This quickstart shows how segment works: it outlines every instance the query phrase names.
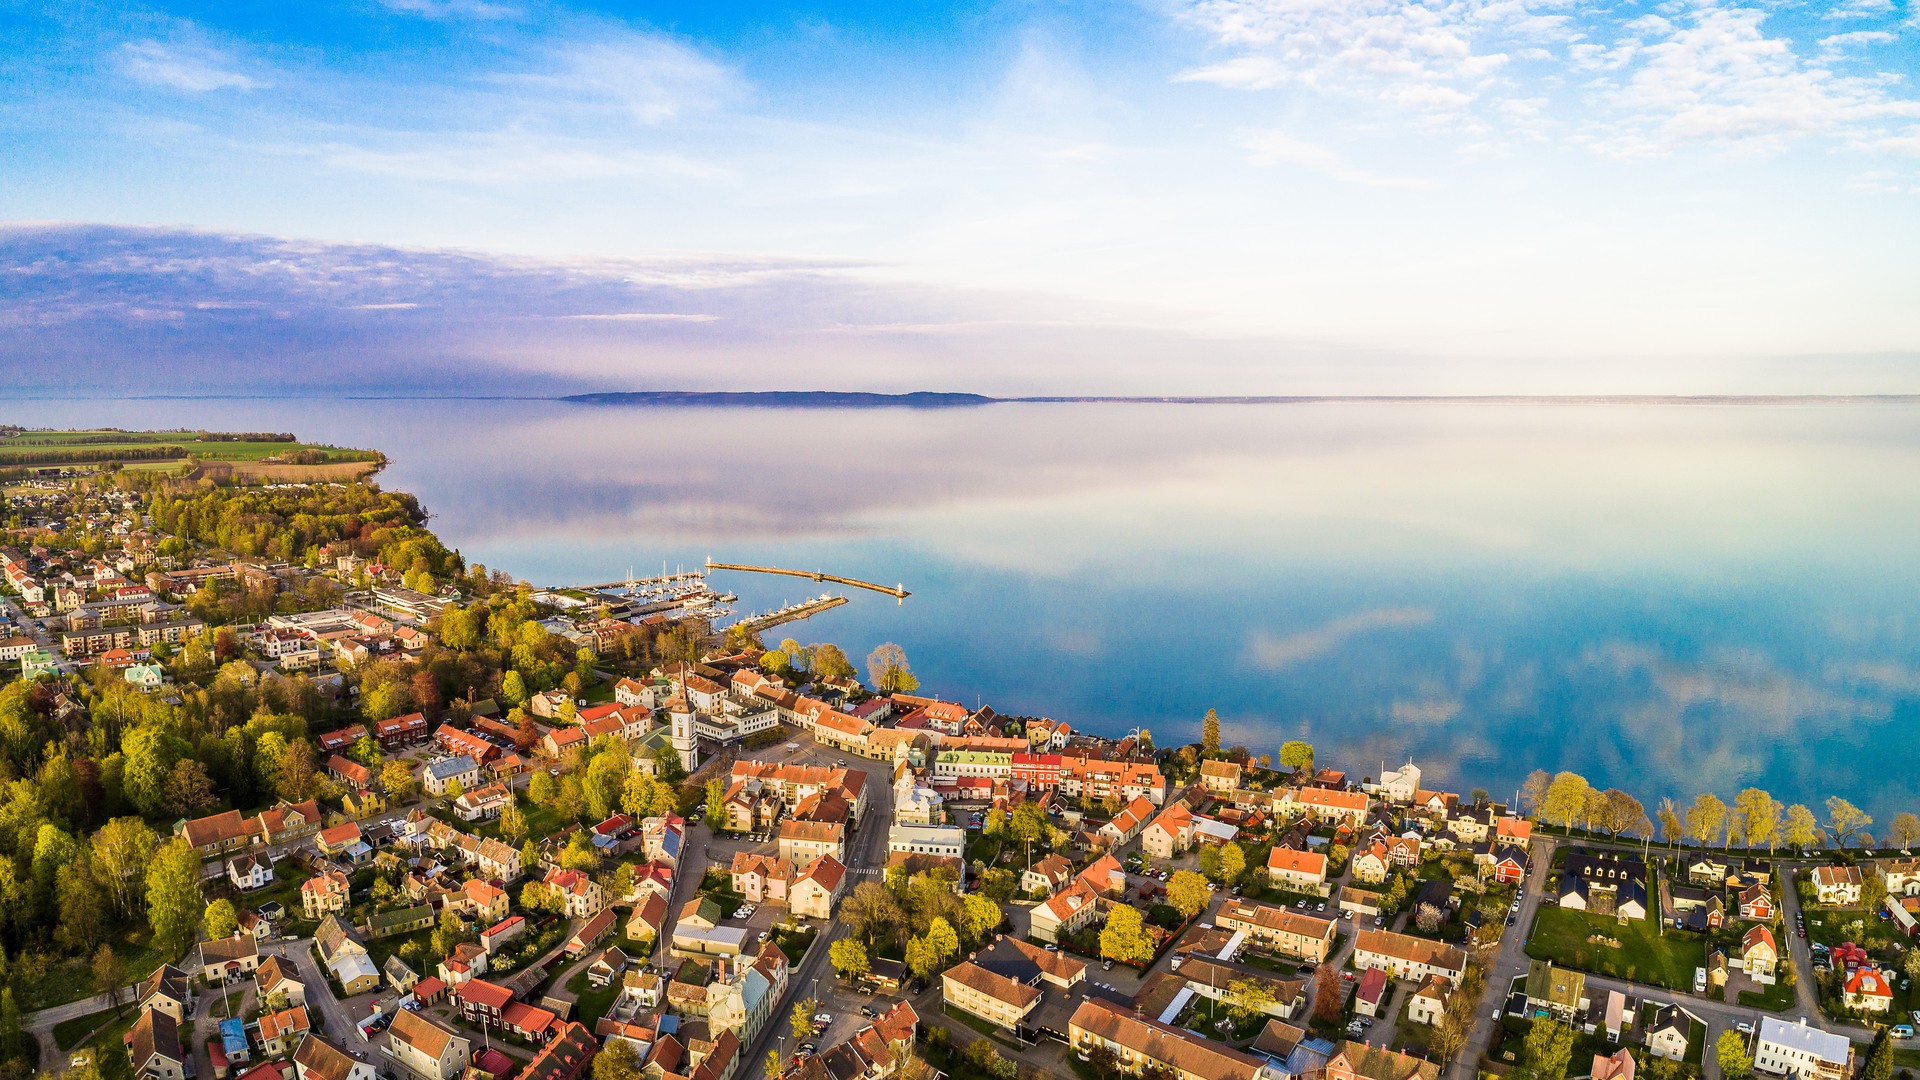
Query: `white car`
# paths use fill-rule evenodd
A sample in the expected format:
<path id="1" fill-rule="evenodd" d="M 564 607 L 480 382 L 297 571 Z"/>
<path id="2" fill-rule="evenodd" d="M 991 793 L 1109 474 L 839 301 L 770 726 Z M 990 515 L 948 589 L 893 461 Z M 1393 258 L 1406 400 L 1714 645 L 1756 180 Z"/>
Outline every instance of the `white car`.
<path id="1" fill-rule="evenodd" d="M 1750 1022 L 1740 1022 L 1736 1024 L 1736 1031 L 1743 1035 L 1752 1035 L 1754 1031 L 1754 1025 Z"/>
<path id="2" fill-rule="evenodd" d="M 823 1027 L 831 1024 L 834 1018 L 831 1014 L 821 1013 L 816 1015 L 812 1018 L 814 1024 Z"/>

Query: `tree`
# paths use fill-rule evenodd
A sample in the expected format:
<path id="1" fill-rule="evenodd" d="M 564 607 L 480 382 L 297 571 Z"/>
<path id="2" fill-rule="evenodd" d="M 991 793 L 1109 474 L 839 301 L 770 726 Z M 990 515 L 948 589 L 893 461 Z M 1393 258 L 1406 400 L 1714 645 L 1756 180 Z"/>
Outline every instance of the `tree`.
<path id="1" fill-rule="evenodd" d="M 1886 880 L 1881 874 L 1869 870 L 1863 875 L 1860 894 L 1862 907 L 1869 911 L 1878 911 L 1888 895 Z"/>
<path id="2" fill-rule="evenodd" d="M 511 708 L 518 708 L 526 705 L 530 697 L 524 678 L 519 671 L 509 669 L 502 676 L 500 696 L 504 704 Z"/>
<path id="3" fill-rule="evenodd" d="M 812 653 L 809 671 L 816 681 L 830 681 L 850 679 L 855 675 L 855 669 L 840 646 L 830 643 L 823 643 L 810 646 Z"/>
<path id="4" fill-rule="evenodd" d="M 790 1015 L 790 1029 L 795 1040 L 805 1040 L 814 1034 L 813 1016 L 817 1014 L 821 1005 L 817 998 L 809 997 L 796 1002 Z"/>
<path id="5" fill-rule="evenodd" d="M 727 788 L 726 779 L 717 774 L 707 780 L 705 787 L 705 798 L 709 819 L 722 822 L 726 821 L 725 803 Z"/>
<path id="6" fill-rule="evenodd" d="M 293 803 L 312 797 L 317 770 L 313 745 L 307 739 L 301 738 L 289 742 L 280 767 L 277 790 L 282 798 Z"/>
<path id="7" fill-rule="evenodd" d="M 995 867 L 984 872 L 981 876 L 980 894 L 998 903 L 1004 904 L 1013 898 L 1018 888 L 1018 877 L 1010 869 Z"/>
<path id="8" fill-rule="evenodd" d="M 856 937 L 848 936 L 834 941 L 829 950 L 830 961 L 841 977 L 850 982 L 863 977 L 870 972 L 870 959 L 865 945 Z"/>
<path id="9" fill-rule="evenodd" d="M 216 940 L 228 938 L 238 929 L 237 912 L 232 902 L 224 897 L 214 901 L 206 906 L 203 917 L 203 922 L 209 939 Z"/>
<path id="10" fill-rule="evenodd" d="M 1312 771 L 1314 760 L 1314 748 L 1311 743 L 1299 740 L 1289 740 L 1280 747 L 1279 760 L 1281 764 L 1297 772 Z"/>
<path id="11" fill-rule="evenodd" d="M 1187 918 L 1193 918 L 1206 908 L 1211 898 L 1206 879 L 1200 874 L 1189 870 L 1182 870 L 1173 874 L 1167 885 L 1168 901 Z"/>
<path id="12" fill-rule="evenodd" d="M 1711 792 L 1704 792 L 1698 795 L 1687 811 L 1685 818 L 1687 836 L 1703 847 L 1713 846 L 1720 838 L 1726 822 L 1727 810 L 1724 802 Z"/>
<path id="13" fill-rule="evenodd" d="M 1602 827 L 1612 835 L 1619 835 L 1633 831 L 1646 817 L 1643 805 L 1632 795 L 1617 788 L 1609 788 L 1604 792 L 1605 806 L 1602 816 Z"/>
<path id="14" fill-rule="evenodd" d="M 1005 917 L 998 903 L 975 892 L 963 898 L 963 910 L 965 937 L 972 947 L 984 942 L 1001 924 Z"/>
<path id="15" fill-rule="evenodd" d="M 767 674 L 784 678 L 792 673 L 792 664 L 789 655 L 782 650 L 776 649 L 764 652 L 760 657 L 758 663 L 761 670 Z"/>
<path id="16" fill-rule="evenodd" d="M 381 780 L 389 795 L 397 803 L 407 801 L 413 797 L 419 786 L 411 765 L 405 758 L 392 758 L 382 764 L 380 774 Z"/>
<path id="17" fill-rule="evenodd" d="M 528 834 L 524 816 L 515 799 L 510 799 L 502 808 L 499 824 L 501 838 L 510 844 L 517 844 L 526 839 Z"/>
<path id="18" fill-rule="evenodd" d="M 1429 934 L 1437 932 L 1446 922 L 1446 913 L 1440 906 L 1430 903 L 1422 903 L 1415 906 L 1414 917 L 1416 926 L 1422 931 Z"/>
<path id="19" fill-rule="evenodd" d="M 1536 769 L 1530 773 L 1519 790 L 1519 803 L 1524 812 L 1536 817 L 1543 817 L 1547 794 L 1553 778 L 1545 769 Z"/>
<path id="20" fill-rule="evenodd" d="M 1820 838 L 1818 822 L 1811 810 L 1800 804 L 1794 804 L 1787 809 L 1782 832 L 1782 839 L 1799 852 L 1816 844 Z"/>
<path id="21" fill-rule="evenodd" d="M 1746 1037 L 1735 1030 L 1729 1029 L 1722 1032 L 1717 1041 L 1716 1055 L 1723 1076 L 1729 1080 L 1740 1080 L 1751 1072 L 1753 1059 L 1747 1047 Z"/>
<path id="22" fill-rule="evenodd" d="M 1910 849 L 1916 841 L 1920 841 L 1920 817 L 1911 812 L 1902 812 L 1895 815 L 1888 826 L 1887 839 L 1890 845 L 1903 851 Z"/>
<path id="23" fill-rule="evenodd" d="M 1202 754 L 1210 758 L 1218 757 L 1221 749 L 1221 724 L 1216 710 L 1210 708 L 1203 719 L 1202 726 Z"/>
<path id="24" fill-rule="evenodd" d="M 856 886 L 841 905 L 839 916 L 844 921 L 869 944 L 875 943 L 882 933 L 893 933 L 906 924 L 906 913 L 895 893 L 879 882 L 865 881 Z"/>
<path id="25" fill-rule="evenodd" d="M 1153 959 L 1153 942 L 1146 932 L 1142 914 L 1133 907 L 1119 906 L 1113 909 L 1099 936 L 1101 954 L 1116 961 L 1129 962 L 1144 966 Z"/>
<path id="26" fill-rule="evenodd" d="M 869 674 L 876 691 L 882 694 L 909 693 L 918 688 L 918 680 L 910 671 L 905 651 L 896 644 L 888 642 L 876 647 L 868 656 L 867 663 Z"/>
<path id="27" fill-rule="evenodd" d="M 105 904 L 100 886 L 82 858 L 59 868 L 57 875 L 56 895 L 59 914 L 59 924 L 55 934 L 56 940 L 62 947 L 75 954 L 84 954 L 92 950 L 105 934 Z"/>
<path id="28" fill-rule="evenodd" d="M 591 1065 L 593 1080 L 639 1080 L 641 1064 L 636 1047 L 631 1041 L 624 1039 L 613 1039 L 594 1056 Z"/>
<path id="29" fill-rule="evenodd" d="M 1861 1080 L 1891 1080 L 1893 1067 L 1893 1049 L 1889 1031 L 1881 1027 L 1871 1044 L 1861 1074 Z"/>
<path id="30" fill-rule="evenodd" d="M 1334 1024 L 1340 1020 L 1343 1010 L 1344 987 L 1338 971 L 1333 965 L 1323 963 L 1315 970 L 1313 1011 L 1316 1018 L 1324 1024 Z"/>
<path id="31" fill-rule="evenodd" d="M 101 943 L 92 959 L 91 968 L 96 984 L 108 997 L 109 1003 L 118 1013 L 127 979 L 124 966 L 109 944 Z"/>
<path id="32" fill-rule="evenodd" d="M 1219 879 L 1222 884 L 1232 884 L 1238 882 L 1246 870 L 1246 859 L 1244 850 L 1238 843 L 1228 842 L 1220 847 Z"/>
<path id="33" fill-rule="evenodd" d="M 765 1075 L 770 1078 L 777 1078 L 783 1075 L 785 1068 L 779 1050 L 775 1048 L 769 1050 L 765 1070 Z"/>
<path id="34" fill-rule="evenodd" d="M 1274 992 L 1263 979 L 1241 978 L 1229 982 L 1223 998 L 1229 1013 L 1236 1021 L 1245 1024 L 1264 1014 L 1275 1002 Z"/>
<path id="35" fill-rule="evenodd" d="M 443 789 L 444 798 L 450 802 L 458 799 L 465 794 L 464 784 L 457 778 L 448 780 Z"/>
<path id="36" fill-rule="evenodd" d="M 1545 1016 L 1534 1019 L 1525 1038 L 1523 1048 L 1523 1064 L 1533 1080 L 1563 1080 L 1570 1060 L 1574 1042 L 1573 1029 L 1553 1018 Z"/>
<path id="37" fill-rule="evenodd" d="M 1837 847 L 1846 848 L 1849 839 L 1854 833 L 1872 824 L 1872 818 L 1844 798 L 1831 795 L 1826 801 L 1828 820 L 1827 825 Z"/>
<path id="38" fill-rule="evenodd" d="M 936 956 L 942 964 L 959 953 L 961 948 L 959 933 L 945 917 L 937 916 L 931 920 L 924 937 L 933 949 Z"/>
<path id="39" fill-rule="evenodd" d="M 1218 880 L 1220 876 L 1221 854 L 1219 847 L 1212 845 L 1206 845 L 1201 848 L 1198 859 L 1198 866 L 1201 873 L 1209 879 Z"/>
<path id="40" fill-rule="evenodd" d="M 1585 813 L 1588 784 L 1584 777 L 1569 771 L 1563 771 L 1554 776 L 1546 791 L 1541 815 L 1550 823 L 1567 829 Z"/>
<path id="41" fill-rule="evenodd" d="M 214 785 L 205 765 L 198 760 L 184 758 L 175 763 L 168 780 L 168 803 L 173 810 L 183 816 L 195 817 L 216 801 Z"/>
<path id="42" fill-rule="evenodd" d="M 91 841 L 90 868 L 105 890 L 113 908 L 121 918 L 130 918 L 136 911 L 141 899 L 147 867 L 159 842 L 157 834 L 138 817 L 123 817 L 110 820 L 95 833 Z"/>
<path id="43" fill-rule="evenodd" d="M 184 838 L 175 838 L 159 848 L 154 854 L 146 874 L 148 919 L 153 931 L 153 941 L 168 959 L 178 959 L 192 945 L 203 910 L 199 882 L 200 861 L 198 852 Z"/>
<path id="44" fill-rule="evenodd" d="M 529 778 L 526 790 L 528 798 L 538 807 L 549 809 L 553 808 L 558 793 L 556 780 L 551 774 L 543 770 L 533 772 Z"/>
<path id="45" fill-rule="evenodd" d="M 1729 822 L 1729 834 L 1741 838 L 1748 848 L 1772 842 L 1772 833 L 1777 827 L 1779 816 L 1778 805 L 1767 792 L 1756 787 L 1749 787 L 1740 791 L 1733 802 Z"/>
<path id="46" fill-rule="evenodd" d="M 1661 836 L 1671 847 L 1677 844 L 1683 837 L 1684 827 L 1674 801 L 1669 797 L 1662 797 L 1657 813 Z"/>

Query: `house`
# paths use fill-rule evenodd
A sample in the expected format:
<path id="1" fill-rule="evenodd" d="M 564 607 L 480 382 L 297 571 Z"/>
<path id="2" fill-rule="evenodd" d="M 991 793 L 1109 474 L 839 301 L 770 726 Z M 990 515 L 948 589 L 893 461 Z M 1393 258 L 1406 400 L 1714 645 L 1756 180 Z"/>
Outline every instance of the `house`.
<path id="1" fill-rule="evenodd" d="M 1391 871 L 1392 867 L 1385 844 L 1376 842 L 1354 853 L 1350 860 L 1351 876 L 1355 880 L 1369 884 L 1380 884 L 1385 882 Z"/>
<path id="2" fill-rule="evenodd" d="M 464 792 L 454 800 L 452 809 L 455 816 L 464 821 L 473 822 L 490 820 L 501 815 L 505 807 L 513 802 L 514 796 L 505 783 L 496 781 Z"/>
<path id="3" fill-rule="evenodd" d="M 490 955 L 496 953 L 505 943 L 521 936 L 526 932 L 527 926 L 525 918 L 519 915 L 510 915 L 494 923 L 486 930 L 481 932 L 478 942 L 482 949 Z"/>
<path id="4" fill-rule="evenodd" d="M 1492 863 L 1488 873 L 1497 884 L 1517 885 L 1525 881 L 1529 870 L 1529 857 L 1527 848 L 1515 846 L 1500 847 L 1491 854 Z"/>
<path id="5" fill-rule="evenodd" d="M 963 961 L 942 973 L 943 1001 L 947 1006 L 959 1009 L 1006 1029 L 1017 1030 L 1042 1001 L 1044 994 L 1037 987 L 1004 975 L 993 973 L 970 961 Z"/>
<path id="6" fill-rule="evenodd" d="M 376 990 L 380 984 L 380 974 L 370 958 L 364 951 L 356 952 L 348 951 L 337 956 L 328 965 L 329 970 L 340 984 L 346 995 L 351 996 Z"/>
<path id="7" fill-rule="evenodd" d="M 561 899 L 565 906 L 566 914 L 575 918 L 589 918 L 607 907 L 603 887 L 582 871 L 553 868 L 548 871 L 543 883 Z"/>
<path id="8" fill-rule="evenodd" d="M 1864 967 L 1855 971 L 1845 984 L 1844 993 L 1847 1009 L 1863 1013 L 1883 1013 L 1892 1009 L 1893 989 L 1888 979 L 1881 971 L 1868 967 Z"/>
<path id="9" fill-rule="evenodd" d="M 1377 929 L 1356 930 L 1352 961 L 1357 968 L 1380 967 L 1400 978 L 1425 978 L 1432 975 L 1439 975 L 1457 983 L 1464 974 L 1467 958 L 1465 950 L 1439 942 Z"/>
<path id="10" fill-rule="evenodd" d="M 1346 1040 L 1337 1045 L 1322 1072 L 1323 1080 L 1438 1080 L 1440 1066 L 1403 1053 L 1370 1046 L 1361 1042 Z"/>
<path id="11" fill-rule="evenodd" d="M 239 811 L 228 811 L 188 821 L 181 829 L 181 835 L 205 857 L 210 857 L 258 842 L 257 821 L 243 818 Z"/>
<path id="12" fill-rule="evenodd" d="M 327 761 L 327 771 L 349 788 L 353 790 L 365 790 L 373 784 L 373 773 L 367 766 L 341 755 L 336 754 Z"/>
<path id="13" fill-rule="evenodd" d="M 628 956 L 619 947 L 611 947 L 601 952 L 589 965 L 587 972 L 590 985 L 604 987 L 621 977 L 629 962 Z"/>
<path id="14" fill-rule="evenodd" d="M 435 796 L 443 796 L 456 782 L 462 791 L 479 786 L 481 782 L 479 765 L 472 757 L 462 754 L 429 764 L 424 771 L 423 786 L 428 793 Z"/>
<path id="15" fill-rule="evenodd" d="M 201 942 L 198 948 L 198 963 L 191 968 L 204 980 L 210 983 L 220 980 L 232 981 L 257 970 L 260 960 L 258 939 L 246 934 L 237 934 L 232 937 Z"/>
<path id="16" fill-rule="evenodd" d="M 1636 1067 L 1635 1060 L 1630 1050 L 1624 1048 L 1611 1055 L 1594 1054 L 1589 1080 L 1634 1080 Z"/>
<path id="17" fill-rule="evenodd" d="M 168 1015 L 177 1023 L 183 1022 L 193 1009 L 194 997 L 190 977 L 185 971 L 166 963 L 140 983 L 135 995 L 135 1008 L 140 1011 L 157 1010 Z"/>
<path id="18" fill-rule="evenodd" d="M 355 1058 L 322 1037 L 309 1033 L 301 1042 L 293 1057 L 297 1080 L 376 1080 L 376 1071 L 372 1062 Z"/>
<path id="19" fill-rule="evenodd" d="M 1220 793 L 1231 792 L 1240 786 L 1243 768 L 1237 762 L 1206 760 L 1200 764 L 1200 780 L 1203 787 L 1210 792 Z"/>
<path id="20" fill-rule="evenodd" d="M 344 728 L 320 734 L 316 739 L 320 753 L 331 756 L 349 751 L 361 738 L 366 737 L 368 733 L 364 725 L 356 724 Z"/>
<path id="21" fill-rule="evenodd" d="M 249 891 L 263 888 L 273 882 L 272 859 L 268 853 L 257 854 L 242 854 L 226 861 L 226 875 L 236 888 Z"/>
<path id="22" fill-rule="evenodd" d="M 1307 892 L 1324 895 L 1327 882 L 1327 857 L 1324 853 L 1300 851 L 1282 847 L 1276 847 L 1271 850 L 1266 868 L 1269 879 L 1275 887 L 1296 892 Z"/>
<path id="23" fill-rule="evenodd" d="M 832 920 L 834 907 L 848 886 L 849 877 L 844 866 L 831 855 L 823 855 L 816 858 L 803 869 L 789 891 L 789 910 L 793 915 L 824 920 Z"/>
<path id="24" fill-rule="evenodd" d="M 328 913 L 344 913 L 348 908 L 350 887 L 348 879 L 342 871 L 328 870 L 315 875 L 301 884 L 302 907 L 307 919 L 317 919 Z"/>
<path id="25" fill-rule="evenodd" d="M 436 923 L 432 904 L 418 904 L 373 914 L 366 925 L 366 932 L 369 940 L 379 940 L 430 928 Z"/>
<path id="26" fill-rule="evenodd" d="M 565 946 L 567 955 L 572 956 L 582 955 L 611 933 L 616 923 L 616 912 L 610 908 L 604 908 L 591 917 L 577 930 L 570 936 Z"/>
<path id="27" fill-rule="evenodd" d="M 599 1046 L 590 1032 L 581 1024 L 570 1021 L 556 1025 L 546 1044 L 519 1074 L 516 1080 L 577 1080 L 586 1075 Z M 704 1067 L 700 1067 L 689 1080 L 726 1080 L 726 1073 L 716 1070 L 703 1075 Z M 726 1056 L 718 1048 L 723 1043 L 731 1042 L 736 1058 L 738 1053 L 738 1042 L 729 1034 L 717 1042 L 711 1056 L 716 1058 Z"/>
<path id="28" fill-rule="evenodd" d="M 257 990 L 263 1002 L 277 994 L 284 995 L 287 1005 L 304 1005 L 306 1001 L 306 987 L 293 963 L 277 955 L 268 957 L 255 972 Z"/>
<path id="29" fill-rule="evenodd" d="M 1814 868 L 1811 874 L 1818 902 L 1841 906 L 1859 906 L 1863 877 L 1859 866 L 1849 866 L 1827 865 Z"/>
<path id="30" fill-rule="evenodd" d="M 1030 910 L 1030 933 L 1037 941 L 1058 943 L 1079 932 L 1094 921 L 1099 911 L 1097 891 L 1085 882 L 1084 875 L 1062 890 L 1056 892 Z"/>
<path id="31" fill-rule="evenodd" d="M 398 954 L 389 956 L 381 966 L 381 971 L 388 985 L 402 995 L 411 993 L 420 980 L 420 976 Z"/>
<path id="32" fill-rule="evenodd" d="M 1246 932 L 1249 940 L 1268 950 L 1317 963 L 1326 960 L 1336 935 L 1333 921 L 1298 913 L 1287 908 L 1241 899 L 1231 899 L 1221 907 L 1215 917 L 1216 925 L 1230 932 Z"/>
<path id="33" fill-rule="evenodd" d="M 1587 1013 L 1591 1005 L 1586 990 L 1585 975 L 1581 972 L 1554 965 L 1549 961 L 1535 959 L 1529 963 L 1526 994 L 1528 1009 L 1536 1016 L 1553 1016 L 1570 1025 Z"/>
<path id="34" fill-rule="evenodd" d="M 1144 797 L 1137 797 L 1127 807 L 1097 830 L 1099 835 L 1106 839 L 1110 846 L 1122 844 L 1133 840 L 1153 817 L 1157 807 Z"/>
<path id="35" fill-rule="evenodd" d="M 1379 1016 L 1379 1008 L 1389 986 L 1390 980 L 1386 972 L 1378 967 L 1366 970 L 1360 978 L 1354 994 L 1353 1009 L 1357 1014 L 1373 1017 Z"/>
<path id="36" fill-rule="evenodd" d="M 1739 893 L 1738 902 L 1739 917 L 1744 920 L 1763 922 L 1771 922 L 1774 916 L 1774 905 L 1766 884 L 1756 882 L 1743 888 Z"/>
<path id="37" fill-rule="evenodd" d="M 1195 818 L 1183 801 L 1176 801 L 1160 812 L 1140 834 L 1140 843 L 1142 851 L 1157 858 L 1169 860 L 1192 845 L 1195 831 Z"/>
<path id="38" fill-rule="evenodd" d="M 767 902 L 785 902 L 795 872 L 793 864 L 789 860 L 741 851 L 735 853 L 730 870 L 734 889 L 750 902 L 757 904 Z"/>
<path id="39" fill-rule="evenodd" d="M 258 1020 L 258 1033 L 263 1049 L 268 1056 L 274 1057 L 283 1056 L 308 1034 L 311 1026 L 305 1006 L 295 1006 L 280 1011 L 261 1015 Z"/>
<path id="40" fill-rule="evenodd" d="M 146 1009 L 123 1038 L 133 1076 L 138 1080 L 182 1080 L 185 1074 L 187 1058 L 182 1052 L 179 1040 L 178 1023 L 173 1017 L 158 1009 Z"/>
<path id="41" fill-rule="evenodd" d="M 390 752 L 426 742 L 429 736 L 429 724 L 421 713 L 416 712 L 378 722 L 375 726 L 374 736 L 384 750 Z"/>
<path id="42" fill-rule="evenodd" d="M 1407 1015 L 1411 1022 L 1432 1026 L 1438 1025 L 1444 1017 L 1448 999 L 1452 990 L 1452 982 L 1441 976 L 1429 976 L 1408 1000 Z"/>
<path id="43" fill-rule="evenodd" d="M 1626 994 L 1618 990 L 1606 990 L 1606 995 L 1598 1010 L 1598 1024 L 1594 1023 L 1595 1016 L 1589 1015 L 1589 1033 L 1595 1028 L 1600 1029 L 1609 1042 L 1620 1043 L 1630 1023 Z"/>
<path id="44" fill-rule="evenodd" d="M 1645 1044 L 1650 1053 L 1677 1062 L 1682 1061 L 1687 1054 L 1691 1035 L 1691 1025 L 1698 1020 L 1675 1003 L 1658 1007 L 1652 1020 L 1646 1024 L 1644 1031 Z"/>
<path id="45" fill-rule="evenodd" d="M 1335 824 L 1346 824 L 1357 829 L 1365 824 L 1370 802 L 1366 793 L 1316 787 L 1288 789 L 1276 804 L 1276 810 L 1292 816 L 1305 816 L 1317 821 Z"/>
<path id="46" fill-rule="evenodd" d="M 1377 785 L 1378 791 L 1382 798 L 1389 802 L 1405 805 L 1412 803 L 1421 786 L 1422 773 L 1418 766 L 1410 761 L 1400 769 L 1383 772 Z"/>
<path id="47" fill-rule="evenodd" d="M 1175 1080 L 1253 1080 L 1260 1075 L 1263 1060 L 1137 1014 L 1129 1007 L 1098 997 L 1087 997 L 1074 1009 L 1068 1024 L 1069 1045 L 1083 1058 L 1100 1047 L 1116 1056 L 1123 1071 L 1135 1073 L 1152 1068 L 1164 1069 Z"/>
<path id="48" fill-rule="evenodd" d="M 436 1080 L 451 1080 L 466 1068 L 470 1060 L 470 1041 L 437 1021 L 408 1009 L 395 1011 L 383 1052 L 405 1066 L 411 1075 Z"/>
<path id="49" fill-rule="evenodd" d="M 669 908 L 666 898 L 661 893 L 649 893 L 645 899 L 637 902 L 625 928 L 625 933 L 628 938 L 645 943 L 657 941 Z"/>
<path id="50" fill-rule="evenodd" d="M 1178 976 L 1194 994 L 1219 1002 L 1230 995 L 1235 984 L 1253 983 L 1265 989 L 1270 999 L 1259 1006 L 1259 1012 L 1287 1020 L 1305 1007 L 1307 982 L 1303 978 L 1277 975 L 1270 971 L 1209 955 L 1203 949 L 1190 948 L 1184 952 Z"/>
<path id="51" fill-rule="evenodd" d="M 1621 853 L 1575 848 L 1567 853 L 1558 884 L 1557 902 L 1564 908 L 1627 920 L 1645 919 L 1648 905 L 1647 870 L 1644 862 L 1637 857 Z"/>
<path id="52" fill-rule="evenodd" d="M 357 823 L 349 822 L 338 826 L 321 830 L 315 844 L 322 855 L 337 859 L 345 855 L 357 845 L 362 845 L 362 832 Z"/>
<path id="53" fill-rule="evenodd" d="M 1777 1076 L 1796 1075 L 1803 1080 L 1844 1080 L 1852 1074 L 1853 1045 L 1847 1036 L 1829 1033 L 1802 1023 L 1790 1023 L 1771 1016 L 1762 1016 L 1753 1046 L 1755 1071 Z"/>
<path id="54" fill-rule="evenodd" d="M 1023 892 L 1049 894 L 1063 888 L 1073 877 L 1072 863 L 1058 853 L 1050 853 L 1022 873 L 1020 886 Z"/>
<path id="55" fill-rule="evenodd" d="M 1743 938 L 1739 967 L 1755 982 L 1771 986 L 1775 981 L 1775 970 L 1779 957 L 1778 948 L 1772 933 L 1766 925 L 1756 925 L 1749 928 Z"/>
<path id="56" fill-rule="evenodd" d="M 781 823 L 777 836 L 779 857 L 797 865 L 808 862 L 821 855 L 832 855 L 837 859 L 844 858 L 844 838 L 846 827 L 840 823 L 790 820 Z M 909 829 L 936 829 L 941 827 L 913 826 L 893 826 L 892 830 Z"/>

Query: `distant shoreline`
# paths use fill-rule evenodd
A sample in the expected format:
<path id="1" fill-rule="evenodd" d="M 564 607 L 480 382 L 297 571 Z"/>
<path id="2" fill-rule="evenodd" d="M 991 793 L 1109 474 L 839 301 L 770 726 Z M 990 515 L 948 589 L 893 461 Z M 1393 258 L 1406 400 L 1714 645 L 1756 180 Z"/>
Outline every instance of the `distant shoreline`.
<path id="1" fill-rule="evenodd" d="M 969 408 L 1000 404 L 1058 403 L 1079 404 L 1289 405 L 1302 404 L 1477 404 L 1500 405 L 1770 405 L 1793 404 L 1920 404 L 1920 394 L 1852 395 L 1266 395 L 1124 396 L 1116 395 L 994 396 L 966 393 L 920 392 L 900 394 L 824 391 L 734 391 L 724 392 L 634 391 L 568 395 L 553 400 L 577 404 L 686 407 L 834 408 Z"/>

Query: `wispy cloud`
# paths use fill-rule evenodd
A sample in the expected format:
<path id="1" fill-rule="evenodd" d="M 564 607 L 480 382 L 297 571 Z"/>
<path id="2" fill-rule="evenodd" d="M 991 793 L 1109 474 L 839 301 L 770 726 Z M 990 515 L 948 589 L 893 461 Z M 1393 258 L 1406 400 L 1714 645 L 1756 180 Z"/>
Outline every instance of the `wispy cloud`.
<path id="1" fill-rule="evenodd" d="M 1243 140 L 1250 152 L 1251 161 L 1260 165 L 1288 165 L 1323 174 L 1341 182 L 1376 188 L 1425 189 L 1435 187 L 1435 182 L 1430 178 L 1410 176 L 1387 175 L 1356 167 L 1333 149 L 1277 131 L 1250 134 Z"/>
<path id="2" fill-rule="evenodd" d="M 382 7 L 392 11 L 432 19 L 456 19 L 497 20 L 517 17 L 520 13 L 517 8 L 484 0 L 377 0 Z"/>
<path id="3" fill-rule="evenodd" d="M 196 93 L 227 89 L 252 90 L 264 86 L 262 82 L 242 72 L 231 58 L 216 50 L 172 44 L 154 40 L 126 43 L 122 48 L 122 69 L 129 77 L 146 84 Z"/>
<path id="4" fill-rule="evenodd" d="M 1270 670 L 1279 670 L 1330 653 L 1355 637 L 1375 630 L 1414 627 L 1431 623 L 1435 616 L 1432 610 L 1421 608 L 1379 608 L 1339 617 L 1320 626 L 1283 636 L 1276 636 L 1265 631 L 1257 631 L 1250 637 L 1246 649 L 1247 660 L 1255 666 Z"/>

